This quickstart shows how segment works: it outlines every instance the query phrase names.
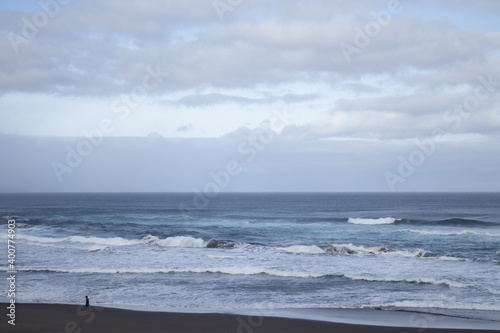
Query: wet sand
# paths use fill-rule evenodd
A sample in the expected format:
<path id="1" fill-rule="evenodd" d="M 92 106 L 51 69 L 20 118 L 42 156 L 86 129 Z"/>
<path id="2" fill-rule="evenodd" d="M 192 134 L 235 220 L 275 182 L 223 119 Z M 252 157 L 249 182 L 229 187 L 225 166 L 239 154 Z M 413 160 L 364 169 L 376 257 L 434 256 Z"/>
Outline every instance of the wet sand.
<path id="1" fill-rule="evenodd" d="M 365 324 L 356 324 L 292 318 L 210 313 L 185 313 L 140 311 L 103 307 L 93 307 L 94 311 L 83 312 L 84 306 L 56 304 L 33 304 L 16 304 L 15 326 L 8 324 L 9 317 L 4 314 L 0 324 L 0 332 L 16 332 L 20 333 L 49 332 L 81 333 L 90 332 L 96 333 L 107 332 L 142 332 L 225 333 L 281 333 L 291 333 L 298 332 L 311 333 L 334 332 L 338 333 L 349 332 L 370 332 L 374 333 L 385 332 L 393 333 L 412 332 L 418 333 L 471 332 L 494 332 L 490 329 L 436 328 L 373 325 Z M 7 304 L 3 303 L 0 306 L 4 309 L 4 313 L 8 313 Z"/>

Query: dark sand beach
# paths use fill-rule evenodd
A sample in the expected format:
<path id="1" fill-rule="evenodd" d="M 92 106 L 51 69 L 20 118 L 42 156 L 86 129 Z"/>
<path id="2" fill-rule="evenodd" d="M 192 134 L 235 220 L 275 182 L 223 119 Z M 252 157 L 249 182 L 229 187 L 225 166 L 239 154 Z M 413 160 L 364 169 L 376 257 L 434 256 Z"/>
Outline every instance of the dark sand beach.
<path id="1" fill-rule="evenodd" d="M 494 332 L 491 328 L 486 330 L 480 326 L 476 329 L 448 328 L 404 327 L 392 326 L 348 324 L 323 321 L 274 317 L 239 315 L 233 314 L 154 312 L 129 310 L 103 307 L 95 307 L 93 312 L 83 312 L 83 306 L 55 304 L 16 304 L 16 315 L 15 326 L 8 324 L 6 315 L 0 323 L 0 332 L 16 332 L 21 333 L 44 332 L 69 332 L 74 333 L 91 332 L 95 333 L 108 332 L 201 332 L 208 333 L 212 332 L 259 333 L 271 332 L 275 333 L 284 332 L 314 332 L 318 333 L 325 332 L 392 332 L 396 333 L 409 332 L 421 333 L 456 332 Z M 4 309 L 8 304 L 0 304 Z"/>

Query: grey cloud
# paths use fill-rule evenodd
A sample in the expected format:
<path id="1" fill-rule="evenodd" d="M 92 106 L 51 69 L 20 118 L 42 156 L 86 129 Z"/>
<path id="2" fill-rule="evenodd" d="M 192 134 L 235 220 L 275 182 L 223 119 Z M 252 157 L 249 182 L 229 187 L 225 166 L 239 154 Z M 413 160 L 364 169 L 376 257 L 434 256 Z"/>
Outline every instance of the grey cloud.
<path id="1" fill-rule="evenodd" d="M 270 96 L 259 98 L 253 98 L 217 93 L 212 93 L 208 94 L 198 94 L 185 96 L 177 100 L 166 100 L 161 103 L 176 105 L 178 104 L 189 107 L 212 106 L 227 103 L 233 103 L 242 105 L 257 104 L 265 104 L 278 102 L 293 103 L 314 100 L 320 96 L 316 94 L 287 94 L 280 96 Z"/>
<path id="2" fill-rule="evenodd" d="M 192 124 L 189 124 L 182 126 L 176 129 L 177 132 L 184 132 L 184 133 L 188 132 L 192 130 L 193 126 Z"/>
<path id="3" fill-rule="evenodd" d="M 354 27 L 364 24 L 367 18 L 351 17 L 347 20 L 334 16 L 348 8 L 352 10 L 354 5 L 334 7 L 340 2 L 325 3 L 326 12 L 330 7 L 334 20 L 318 22 L 312 18 L 319 14 L 320 2 L 313 2 L 308 16 L 298 16 L 301 3 L 294 0 L 286 4 L 275 2 L 263 6 L 262 2 L 250 5 L 243 4 L 232 12 L 227 23 L 220 23 L 210 1 L 174 1 L 166 3 L 151 1 L 146 5 L 137 6 L 135 1 L 82 1 L 64 9 L 26 45 L 21 45 L 19 54 L 14 53 L 6 36 L 7 32 L 20 31 L 20 19 L 23 14 L 2 12 L 2 16 L 15 16 L 16 20 L 0 20 L 3 37 L 0 41 L 0 47 L 4 50 L 0 67 L 0 91 L 9 92 L 18 91 L 52 93 L 64 95 L 113 95 L 127 93 L 143 81 L 146 66 L 159 67 L 171 74 L 153 94 L 207 86 L 227 88 L 251 88 L 261 84 L 276 84 L 314 80 L 320 81 L 329 75 L 343 80 L 369 74 L 391 74 L 410 69 L 439 69 L 475 59 L 484 59 L 487 53 L 498 46 L 497 39 L 486 32 L 461 30 L 449 24 L 423 21 L 407 18 L 395 18 L 371 44 L 353 57 L 353 63 L 347 64 L 339 48 L 339 42 L 353 43 Z M 259 5 L 269 8 L 271 17 L 283 17 L 277 11 L 287 7 L 289 20 L 264 22 L 252 20 L 244 15 L 245 10 L 257 10 Z M 385 8 L 385 2 L 360 2 L 364 12 Z"/>
<path id="4" fill-rule="evenodd" d="M 347 83 L 342 85 L 342 89 L 343 89 L 354 92 L 357 96 L 359 94 L 370 93 L 380 93 L 381 89 L 377 87 L 371 85 L 359 83 Z"/>
<path id="5" fill-rule="evenodd" d="M 433 113 L 439 113 L 453 106 L 454 101 L 464 100 L 465 94 L 432 94 L 415 94 L 377 97 L 371 98 L 341 99 L 337 100 L 335 110 L 346 111 L 382 111 L 398 113 L 410 113 L 414 114 Z"/>

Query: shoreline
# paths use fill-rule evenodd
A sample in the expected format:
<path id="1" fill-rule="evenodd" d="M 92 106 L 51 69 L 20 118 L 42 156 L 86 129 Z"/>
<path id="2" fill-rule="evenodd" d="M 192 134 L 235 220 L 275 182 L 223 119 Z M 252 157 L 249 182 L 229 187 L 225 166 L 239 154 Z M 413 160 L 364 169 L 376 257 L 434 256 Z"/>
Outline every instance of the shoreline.
<path id="1" fill-rule="evenodd" d="M 123 332 L 138 332 L 146 330 L 150 332 L 243 332 L 247 333 L 260 332 L 376 332 L 420 332 L 424 329 L 428 333 L 447 332 L 491 332 L 500 329 L 500 322 L 459 318 L 433 314 L 392 310 L 360 309 L 287 309 L 265 310 L 212 310 L 176 309 L 153 311 L 149 309 L 93 306 L 94 311 L 83 312 L 83 305 L 34 303 L 16 303 L 16 326 L 7 323 L 7 315 L 0 323 L 0 331 L 24 333 L 25 332 L 68 332 L 89 331 L 97 333 L 118 331 Z M 8 303 L 0 303 L 5 310 Z"/>

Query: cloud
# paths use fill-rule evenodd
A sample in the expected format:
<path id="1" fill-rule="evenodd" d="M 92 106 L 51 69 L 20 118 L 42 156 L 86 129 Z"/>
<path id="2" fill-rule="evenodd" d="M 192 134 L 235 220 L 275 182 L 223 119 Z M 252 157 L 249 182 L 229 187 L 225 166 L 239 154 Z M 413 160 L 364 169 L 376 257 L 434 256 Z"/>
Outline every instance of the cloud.
<path id="1" fill-rule="evenodd" d="M 180 132 L 184 132 L 184 133 L 188 132 L 192 130 L 193 126 L 192 124 L 189 124 L 182 126 L 176 129 L 178 130 L 175 131 Z"/>
<path id="2" fill-rule="evenodd" d="M 299 117 L 283 132 L 288 138 L 319 139 L 341 137 L 387 140 L 401 140 L 430 135 L 434 129 L 443 126 L 443 115 L 474 92 L 481 77 L 492 75 L 495 82 L 500 81 L 500 25 L 496 21 L 500 9 L 495 1 L 401 1 L 403 12 L 392 15 L 389 23 L 380 28 L 380 33 L 366 35 L 367 24 L 376 21 L 376 16 L 388 8 L 388 1 L 291 1 L 265 0 L 245 1 L 226 12 L 222 21 L 210 0 L 178 0 L 163 2 L 148 0 L 143 2 L 111 0 L 71 1 L 62 7 L 49 21 L 18 46 L 17 54 L 9 38 L 14 34 L 22 36 L 26 20 L 33 20 L 33 12 L 23 11 L 4 5 L 0 11 L 0 74 L 0 132 L 31 134 L 77 135 L 103 118 L 117 117 L 112 104 L 117 100 L 131 107 L 131 118 L 126 121 L 116 120 L 117 131 L 114 135 L 147 135 L 154 130 L 164 136 L 223 136 L 243 126 L 256 127 L 278 103 L 288 105 Z M 445 129 L 456 134 L 484 133 L 494 136 L 498 128 L 498 91 L 469 116 L 460 115 L 460 124 Z M 164 74 L 156 88 L 144 92 L 145 98 L 139 102 L 133 100 L 148 81 L 149 68 Z M 348 43 L 358 49 L 348 62 L 340 47 L 340 43 Z M 433 14 L 447 8 L 443 15 Z M 363 38 L 366 45 L 355 44 Z M 491 21 L 487 28 L 481 21 Z"/>
<path id="3" fill-rule="evenodd" d="M 356 33 L 354 28 L 372 20 L 370 10 L 385 10 L 386 2 L 361 2 L 357 5 L 343 5 L 339 2 L 326 3 L 315 1 L 305 7 L 299 1 L 289 1 L 286 6 L 276 1 L 266 5 L 261 2 L 234 10 L 234 18 L 221 25 L 214 9 L 209 1 L 171 1 L 164 3 L 149 1 L 138 7 L 134 1 L 93 1 L 75 2 L 62 8 L 36 36 L 19 46 L 20 53 L 13 52 L 7 33 L 21 34 L 23 12 L 1 11 L 0 16 L 2 35 L 0 46 L 3 50 L 0 65 L 0 92 L 39 92 L 64 95 L 98 96 L 125 93 L 143 80 L 146 66 L 158 67 L 170 73 L 169 79 L 154 94 L 211 86 L 217 88 L 252 88 L 262 84 L 274 85 L 297 81 L 322 80 L 329 75 L 340 75 L 344 78 L 358 78 L 362 75 L 395 74 L 408 69 L 437 70 L 468 62 L 472 59 L 485 60 L 489 52 L 499 47 L 498 35 L 482 31 L 468 31 L 444 22 L 425 22 L 417 18 L 394 17 L 389 25 L 359 54 L 353 55 L 353 63 L 348 65 L 339 47 L 340 42 L 353 43 Z M 259 5 L 268 10 L 271 20 L 257 20 L 244 16 L 245 10 L 257 10 Z M 357 7 L 368 16 L 348 16 L 343 20 L 338 14 Z M 318 21 L 323 16 L 331 19 Z"/>
<path id="4" fill-rule="evenodd" d="M 280 96 L 270 96 L 258 98 L 254 98 L 216 93 L 211 93 L 209 94 L 204 94 L 188 95 L 176 100 L 166 100 L 161 103 L 172 105 L 182 105 L 188 107 L 192 107 L 213 106 L 221 104 L 230 103 L 242 105 L 257 104 L 267 104 L 279 102 L 292 103 L 315 100 L 319 97 L 318 94 L 293 94 L 291 93 Z"/>

